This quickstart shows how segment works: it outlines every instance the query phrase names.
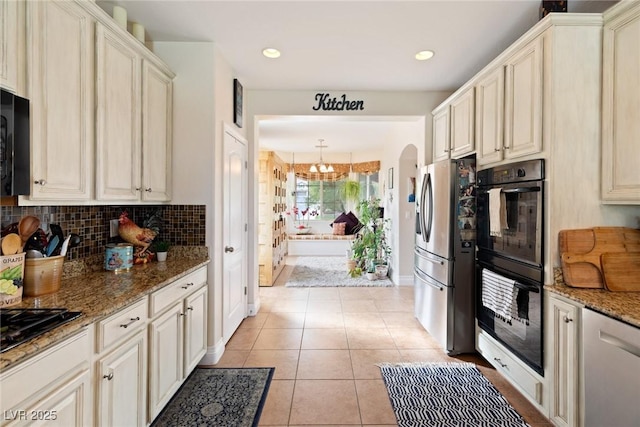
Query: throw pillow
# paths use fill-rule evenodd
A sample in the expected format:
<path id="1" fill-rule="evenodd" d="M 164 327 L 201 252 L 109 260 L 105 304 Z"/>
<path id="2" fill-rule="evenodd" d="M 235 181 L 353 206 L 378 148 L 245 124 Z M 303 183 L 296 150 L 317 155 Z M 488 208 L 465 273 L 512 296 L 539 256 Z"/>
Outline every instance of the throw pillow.
<path id="1" fill-rule="evenodd" d="M 360 222 L 356 215 L 351 211 L 347 214 L 348 219 L 347 224 L 347 228 L 346 233 L 349 234 L 355 234 L 364 226 Z"/>
<path id="2" fill-rule="evenodd" d="M 335 222 L 334 222 L 332 227 L 333 229 L 333 235 L 345 235 L 346 223 L 344 222 L 339 222 L 341 223 Z"/>
<path id="3" fill-rule="evenodd" d="M 333 224 L 336 223 L 347 223 L 349 219 L 348 215 L 347 214 L 343 212 L 335 219 L 333 223 L 330 224 L 331 227 L 333 227 Z"/>

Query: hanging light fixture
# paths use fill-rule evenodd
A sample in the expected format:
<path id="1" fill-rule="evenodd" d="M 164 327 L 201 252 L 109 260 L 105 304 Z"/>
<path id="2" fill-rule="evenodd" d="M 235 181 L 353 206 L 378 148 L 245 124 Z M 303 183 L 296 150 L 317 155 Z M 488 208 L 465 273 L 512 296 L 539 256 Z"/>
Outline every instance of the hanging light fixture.
<path id="1" fill-rule="evenodd" d="M 316 165 L 317 164 L 312 164 L 308 172 L 315 173 L 329 173 L 334 172 L 333 166 L 329 164 L 328 166 L 324 164 L 322 156 L 322 148 L 326 148 L 328 146 L 323 145 L 324 139 L 319 139 L 320 145 L 317 145 L 316 148 L 320 148 L 320 163 Z"/>

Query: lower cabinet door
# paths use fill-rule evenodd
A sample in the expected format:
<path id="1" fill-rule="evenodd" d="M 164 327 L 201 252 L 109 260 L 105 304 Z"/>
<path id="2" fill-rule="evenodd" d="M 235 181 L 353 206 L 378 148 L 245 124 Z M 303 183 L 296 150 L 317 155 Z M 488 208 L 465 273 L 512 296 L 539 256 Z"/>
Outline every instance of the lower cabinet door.
<path id="1" fill-rule="evenodd" d="M 184 365 L 184 377 L 188 376 L 191 371 L 195 368 L 206 352 L 207 348 L 207 286 L 204 287 L 185 299 L 185 342 Z"/>
<path id="2" fill-rule="evenodd" d="M 3 415 L 5 419 L 12 419 L 8 426 L 39 425 L 69 427 L 82 427 L 92 424 L 90 405 L 91 398 L 90 383 L 90 370 L 86 369 L 71 377 L 48 394 L 33 406 L 17 412 L 7 410 Z"/>
<path id="3" fill-rule="evenodd" d="M 149 423 L 156 417 L 180 386 L 183 379 L 183 332 L 184 324 L 183 299 L 166 312 L 151 322 L 149 337 L 150 341 L 149 374 Z"/>
<path id="4" fill-rule="evenodd" d="M 97 421 L 99 426 L 146 426 L 146 382 L 147 374 L 146 331 L 144 329 L 99 361 L 96 381 L 98 385 L 98 408 Z"/>

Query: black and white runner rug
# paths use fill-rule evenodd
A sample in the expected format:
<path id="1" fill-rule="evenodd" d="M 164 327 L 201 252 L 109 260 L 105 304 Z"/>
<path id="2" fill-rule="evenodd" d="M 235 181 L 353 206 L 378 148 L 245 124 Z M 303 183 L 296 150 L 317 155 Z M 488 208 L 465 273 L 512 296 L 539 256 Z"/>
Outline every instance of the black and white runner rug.
<path id="1" fill-rule="evenodd" d="M 399 364 L 380 364 L 381 373 L 389 395 L 399 427 L 424 427 L 429 426 L 450 427 L 524 427 L 528 425 L 493 385 L 485 378 L 473 363 L 401 363 Z"/>

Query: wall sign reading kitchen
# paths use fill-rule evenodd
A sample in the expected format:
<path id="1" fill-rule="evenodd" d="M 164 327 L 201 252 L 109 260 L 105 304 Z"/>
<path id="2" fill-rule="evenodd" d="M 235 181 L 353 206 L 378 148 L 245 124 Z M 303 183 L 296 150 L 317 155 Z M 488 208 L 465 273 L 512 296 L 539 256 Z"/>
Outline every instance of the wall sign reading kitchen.
<path id="1" fill-rule="evenodd" d="M 315 98 L 316 104 L 313 108 L 314 111 L 324 110 L 325 111 L 341 111 L 364 110 L 364 100 L 348 100 L 345 93 L 338 97 L 333 97 L 328 93 L 316 93 Z"/>

